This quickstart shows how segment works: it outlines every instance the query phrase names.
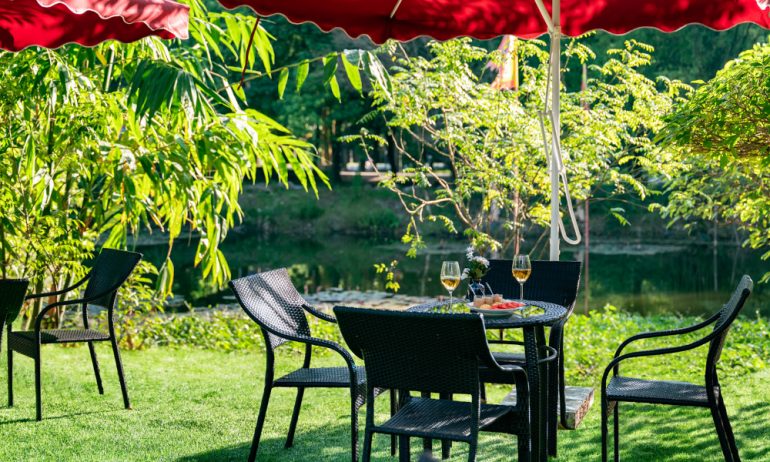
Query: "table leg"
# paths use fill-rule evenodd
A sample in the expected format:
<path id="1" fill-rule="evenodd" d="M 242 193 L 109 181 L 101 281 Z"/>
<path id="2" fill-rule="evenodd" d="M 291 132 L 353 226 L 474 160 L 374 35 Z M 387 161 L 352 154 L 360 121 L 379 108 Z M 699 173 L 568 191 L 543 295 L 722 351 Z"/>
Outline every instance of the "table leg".
<path id="1" fill-rule="evenodd" d="M 542 462 L 547 460 L 547 442 L 546 433 L 547 419 L 544 411 L 547 409 L 547 384 L 546 380 L 547 374 L 544 367 L 538 362 L 541 358 L 541 347 L 545 342 L 544 330 L 542 326 L 528 326 L 523 329 L 524 337 L 526 366 L 530 397 L 531 447 L 531 461 Z"/>
<path id="2" fill-rule="evenodd" d="M 557 451 L 558 425 L 559 419 L 557 407 L 559 402 L 559 370 L 561 358 L 561 352 L 556 360 L 547 364 L 548 375 L 547 379 L 548 383 L 548 402 L 547 406 L 548 426 L 547 438 L 548 440 L 548 455 L 551 457 L 557 457 Z"/>

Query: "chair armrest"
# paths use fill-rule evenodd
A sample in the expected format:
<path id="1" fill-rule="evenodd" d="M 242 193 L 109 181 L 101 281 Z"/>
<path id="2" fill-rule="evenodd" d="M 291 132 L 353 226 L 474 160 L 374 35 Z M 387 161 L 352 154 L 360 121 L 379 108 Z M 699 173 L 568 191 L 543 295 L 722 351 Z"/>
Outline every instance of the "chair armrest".
<path id="1" fill-rule="evenodd" d="M 690 326 L 684 328 L 662 331 L 642 333 L 633 336 L 622 342 L 616 351 L 614 357 L 616 358 L 620 356 L 623 349 L 631 343 L 635 341 L 643 339 L 677 335 L 693 332 L 701 329 L 711 324 L 717 320 L 720 314 L 719 311 L 706 320 L 700 323 Z"/>
<path id="2" fill-rule="evenodd" d="M 70 305 L 75 305 L 79 304 L 86 303 L 94 298 L 84 298 L 82 299 L 63 300 L 53 303 L 49 304 L 40 310 L 35 320 L 34 329 L 36 332 L 40 331 L 40 327 L 43 320 L 47 312 L 53 309 L 58 307 Z"/>
<path id="3" fill-rule="evenodd" d="M 336 324 L 337 322 L 336 318 L 333 316 L 323 312 L 307 304 L 303 304 L 302 306 L 306 311 L 319 319 Z"/>
<path id="4" fill-rule="evenodd" d="M 79 287 L 85 283 L 91 276 L 90 270 L 83 278 L 71 286 L 62 289 L 57 291 L 47 292 L 27 295 L 24 300 L 29 300 L 47 297 L 61 295 L 71 291 Z"/>
<path id="5" fill-rule="evenodd" d="M 626 359 L 651 356 L 656 356 L 677 353 L 694 349 L 703 345 L 709 342 L 718 335 L 721 334 L 722 329 L 718 329 L 713 331 L 706 336 L 694 342 L 688 344 L 672 347 L 657 349 L 637 351 L 617 356 L 610 362 L 606 368 L 602 378 L 602 390 L 606 389 L 606 382 L 611 370 L 617 375 L 619 371 L 619 364 Z"/>
<path id="6" fill-rule="evenodd" d="M 355 373 L 355 363 L 351 354 L 340 345 L 335 342 L 307 336 L 282 336 L 290 340 L 299 342 L 332 350 L 342 356 L 351 372 L 351 373 Z"/>

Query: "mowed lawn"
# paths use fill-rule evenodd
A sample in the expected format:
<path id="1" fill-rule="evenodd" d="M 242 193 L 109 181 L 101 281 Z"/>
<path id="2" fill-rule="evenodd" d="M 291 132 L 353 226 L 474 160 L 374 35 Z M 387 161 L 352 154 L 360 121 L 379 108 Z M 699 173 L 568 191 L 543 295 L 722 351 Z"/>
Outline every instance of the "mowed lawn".
<path id="1" fill-rule="evenodd" d="M 124 411 L 111 353 L 105 345 L 98 347 L 106 393 L 98 396 L 86 347 L 45 346 L 43 353 L 43 391 L 44 421 L 34 422 L 33 361 L 17 355 L 15 376 L 16 406 L 7 409 L 5 393 L 0 394 L 0 461 L 213 461 L 246 460 L 262 389 L 264 358 L 260 352 L 223 353 L 191 349 L 156 348 L 123 354 L 133 409 Z M 295 395 L 291 389 L 274 390 L 258 460 L 304 462 L 349 460 L 348 393 L 343 390 L 310 390 L 306 394 L 293 449 L 282 448 Z M 621 407 L 621 459 L 628 460 L 709 462 L 723 460 L 708 410 L 631 405 Z M 744 461 L 770 461 L 770 369 L 751 375 L 723 381 L 724 394 Z M 560 431 L 558 460 L 579 462 L 600 460 L 598 401 L 578 431 Z M 481 440 L 478 461 L 514 461 L 515 441 L 503 436 L 484 434 Z M 373 460 L 389 460 L 389 438 L 375 436 Z M 300 359 L 290 353 L 279 356 L 279 371 L 285 371 Z M 466 460 L 467 448 L 462 444 L 455 444 L 451 460 Z M 332 356 L 314 357 L 314 365 L 330 365 L 338 363 Z M 500 388 L 490 390 L 490 400 L 500 400 L 506 391 Z M 0 361 L 0 379 L 6 381 L 5 350 Z M 387 396 L 381 397 L 378 412 L 384 417 L 387 411 Z M 415 442 L 412 446 L 416 461 L 421 444 Z"/>

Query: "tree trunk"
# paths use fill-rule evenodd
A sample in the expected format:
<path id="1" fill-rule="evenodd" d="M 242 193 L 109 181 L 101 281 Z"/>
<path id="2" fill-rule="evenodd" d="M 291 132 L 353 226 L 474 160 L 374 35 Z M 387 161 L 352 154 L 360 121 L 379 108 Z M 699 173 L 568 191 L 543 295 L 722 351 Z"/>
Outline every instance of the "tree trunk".
<path id="1" fill-rule="evenodd" d="M 332 121 L 331 129 L 332 133 L 331 138 L 332 138 L 331 147 L 331 163 L 332 167 L 331 176 L 331 181 L 335 183 L 341 183 L 341 177 L 340 173 L 342 169 L 342 148 L 341 144 L 338 140 L 339 132 L 341 132 L 340 124 L 336 121 Z"/>

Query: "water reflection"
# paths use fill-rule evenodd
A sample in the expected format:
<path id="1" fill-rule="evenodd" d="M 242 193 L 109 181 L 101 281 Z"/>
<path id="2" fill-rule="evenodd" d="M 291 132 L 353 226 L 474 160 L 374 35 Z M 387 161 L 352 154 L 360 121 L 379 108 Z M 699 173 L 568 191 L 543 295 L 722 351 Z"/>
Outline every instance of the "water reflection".
<path id="1" fill-rule="evenodd" d="M 715 257 L 709 245 L 652 245 L 636 244 L 627 246 L 596 242 L 590 256 L 590 298 L 586 299 L 586 291 L 581 287 L 577 307 L 578 311 L 600 308 L 609 303 L 626 310 L 648 314 L 653 313 L 701 314 L 714 312 L 726 301 L 732 288 L 742 274 L 747 273 L 757 280 L 770 269 L 770 265 L 759 258 L 760 254 L 727 244 L 719 246 Z M 438 277 L 441 261 L 450 258 L 462 261 L 465 246 L 460 243 L 433 243 L 416 259 L 405 258 L 401 244 L 380 244 L 356 238 L 337 238 L 320 241 L 243 239 L 225 242 L 222 249 L 230 262 L 233 278 L 286 265 L 295 284 L 301 291 L 311 292 L 330 287 L 361 290 L 384 290 L 382 278 L 376 274 L 373 264 L 399 259 L 397 278 L 405 295 L 436 296 L 444 293 Z M 175 248 L 174 260 L 176 271 L 175 291 L 197 307 L 231 300 L 229 290 L 219 290 L 201 283 L 200 268 L 193 268 L 194 248 L 180 245 Z M 765 285 L 757 284 L 754 295 L 744 311 L 749 315 L 759 309 L 764 315 L 770 315 L 770 292 Z M 147 247 L 141 249 L 150 260 L 161 261 L 166 252 L 164 247 Z M 562 259 L 583 259 L 582 251 L 564 251 Z"/>

